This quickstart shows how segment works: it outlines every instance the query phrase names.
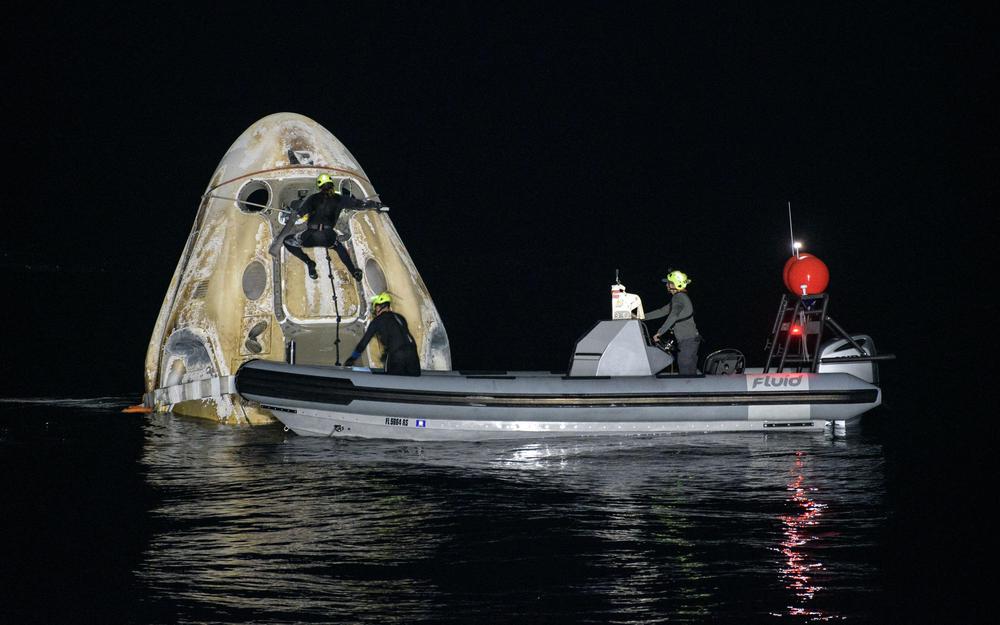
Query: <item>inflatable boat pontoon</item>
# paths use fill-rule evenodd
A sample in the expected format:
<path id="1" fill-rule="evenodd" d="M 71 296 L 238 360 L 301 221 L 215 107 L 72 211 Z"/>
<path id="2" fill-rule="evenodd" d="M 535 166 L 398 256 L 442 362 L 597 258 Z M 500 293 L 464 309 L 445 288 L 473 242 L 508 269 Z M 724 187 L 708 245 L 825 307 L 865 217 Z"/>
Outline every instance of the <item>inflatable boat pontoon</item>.
<path id="1" fill-rule="evenodd" d="M 881 402 L 875 367 L 874 346 L 868 336 L 847 337 L 826 343 L 816 357 L 815 372 L 767 372 L 742 368 L 742 355 L 730 349 L 706 360 L 706 374 L 693 376 L 659 373 L 672 363 L 672 357 L 650 343 L 644 325 L 637 319 L 603 320 L 578 342 L 567 374 L 540 372 L 491 372 L 429 371 L 418 377 L 386 375 L 369 368 L 304 365 L 258 360 L 245 363 L 236 374 L 235 388 L 242 398 L 257 403 L 299 435 L 428 440 L 481 440 L 525 437 L 642 434 L 675 432 L 821 430 L 830 427 L 838 433 Z"/>

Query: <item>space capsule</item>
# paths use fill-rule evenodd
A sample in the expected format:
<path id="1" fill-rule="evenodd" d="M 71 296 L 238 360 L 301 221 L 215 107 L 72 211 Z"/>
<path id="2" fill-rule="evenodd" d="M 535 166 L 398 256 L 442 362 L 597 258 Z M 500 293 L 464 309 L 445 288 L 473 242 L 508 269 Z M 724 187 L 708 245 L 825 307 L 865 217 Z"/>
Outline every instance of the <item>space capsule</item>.
<path id="1" fill-rule="evenodd" d="M 246 402 L 234 393 L 233 375 L 244 362 L 255 359 L 311 364 L 339 365 L 351 354 L 370 320 L 370 299 L 384 290 L 393 296 L 393 308 L 407 318 L 424 370 L 448 370 L 452 364 L 446 331 L 428 290 L 367 175 L 346 147 L 331 133 L 312 119 L 294 113 L 278 113 L 257 121 L 237 139 L 223 157 L 204 192 L 193 225 L 163 301 L 146 353 L 144 405 L 155 410 L 214 419 L 229 423 L 266 424 L 274 419 L 267 407 Z M 356 281 L 332 249 L 305 248 L 318 266 L 318 280 L 309 277 L 306 265 L 280 245 L 283 238 L 306 226 L 297 221 L 294 208 L 316 189 L 316 177 L 324 173 L 333 177 L 342 194 L 369 201 L 364 208 L 343 210 L 334 230 L 363 277 Z M 358 363 L 378 368 L 381 349 L 373 340 Z"/>

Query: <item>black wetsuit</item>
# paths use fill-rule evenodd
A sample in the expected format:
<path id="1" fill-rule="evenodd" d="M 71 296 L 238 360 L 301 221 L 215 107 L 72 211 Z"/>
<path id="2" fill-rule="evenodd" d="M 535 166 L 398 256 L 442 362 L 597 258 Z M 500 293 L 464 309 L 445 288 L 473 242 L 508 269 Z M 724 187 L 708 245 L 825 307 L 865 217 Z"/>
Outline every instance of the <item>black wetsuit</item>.
<path id="1" fill-rule="evenodd" d="M 679 291 L 672 296 L 668 304 L 645 315 L 645 319 L 649 320 L 666 317 L 664 322 L 657 332 L 662 338 L 668 331 L 672 330 L 677 341 L 677 346 L 679 351 L 677 360 L 679 373 L 683 375 L 697 375 L 698 351 L 702 340 L 693 318 L 694 312 L 693 304 L 688 294 L 683 291 Z"/>
<path id="2" fill-rule="evenodd" d="M 308 215 L 307 229 L 295 235 L 286 237 L 283 242 L 285 248 L 311 268 L 315 266 L 315 262 L 301 249 L 307 247 L 318 247 L 333 248 L 352 275 L 357 275 L 357 269 L 342 243 L 337 238 L 337 234 L 334 228 L 339 218 L 342 209 L 366 206 L 365 202 L 340 194 L 330 194 L 320 191 L 306 198 L 296 212 L 296 219 Z"/>
<path id="3" fill-rule="evenodd" d="M 419 376 L 421 370 L 415 342 L 408 330 L 406 318 L 388 309 L 374 318 L 360 341 L 355 348 L 352 358 L 356 358 L 366 347 L 372 338 L 376 335 L 384 348 L 385 372 L 389 374 Z"/>

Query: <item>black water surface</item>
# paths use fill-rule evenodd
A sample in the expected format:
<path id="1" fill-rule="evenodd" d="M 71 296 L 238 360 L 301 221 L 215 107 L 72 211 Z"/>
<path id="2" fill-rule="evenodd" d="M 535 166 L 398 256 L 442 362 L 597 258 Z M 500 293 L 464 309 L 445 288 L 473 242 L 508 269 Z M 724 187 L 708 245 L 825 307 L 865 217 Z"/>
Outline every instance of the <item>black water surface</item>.
<path id="1" fill-rule="evenodd" d="M 923 506 L 934 508 L 930 490 L 908 487 L 911 456 L 891 433 L 892 412 L 876 411 L 846 440 L 801 433 L 673 436 L 479 443 L 417 443 L 297 437 L 278 426 L 232 427 L 171 415 L 123 415 L 126 397 L 83 400 L 0 400 L 0 466 L 5 523 L 2 621 L 24 623 L 622 623 L 945 622 L 972 613 L 952 591 L 956 584 L 934 543 L 940 534 L 936 515 L 913 516 Z"/>

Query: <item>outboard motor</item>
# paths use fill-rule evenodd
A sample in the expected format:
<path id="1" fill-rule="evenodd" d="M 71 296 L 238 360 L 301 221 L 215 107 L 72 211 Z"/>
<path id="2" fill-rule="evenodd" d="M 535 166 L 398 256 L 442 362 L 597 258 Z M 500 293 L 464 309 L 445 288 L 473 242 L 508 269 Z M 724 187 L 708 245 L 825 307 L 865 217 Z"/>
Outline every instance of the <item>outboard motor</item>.
<path id="1" fill-rule="evenodd" d="M 832 373 L 839 372 L 848 373 L 874 385 L 879 385 L 877 363 L 873 357 L 877 356 L 875 345 L 871 337 L 866 335 L 851 335 L 854 345 L 848 339 L 842 338 L 832 340 L 823 344 L 820 349 L 818 373 Z M 857 347 L 861 347 L 864 353 L 859 352 Z M 835 362 L 839 359 L 844 359 L 844 362 Z"/>

